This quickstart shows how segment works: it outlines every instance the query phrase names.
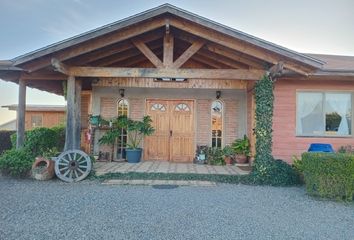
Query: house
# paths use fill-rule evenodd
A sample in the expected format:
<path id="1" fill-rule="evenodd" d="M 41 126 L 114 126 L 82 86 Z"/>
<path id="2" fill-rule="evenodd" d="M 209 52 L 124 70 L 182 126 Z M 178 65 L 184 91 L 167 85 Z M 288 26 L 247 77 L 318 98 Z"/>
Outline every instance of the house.
<path id="1" fill-rule="evenodd" d="M 66 111 L 66 107 L 63 105 L 26 105 L 25 120 L 25 130 L 30 130 L 37 127 L 51 127 L 63 124 L 65 124 Z M 9 110 L 17 111 L 18 104 L 9 105 L 3 106 L 1 107 L 6 108 Z M 16 130 L 16 120 L 13 120 L 10 122 L 14 122 L 12 130 Z"/>
<path id="2" fill-rule="evenodd" d="M 107 120 L 120 115 L 127 115 L 134 119 L 140 119 L 145 115 L 151 115 L 156 130 L 153 135 L 145 138 L 143 144 L 145 160 L 188 162 L 193 160 L 197 144 L 221 147 L 246 134 L 250 137 L 252 146 L 256 143 L 252 133 L 255 122 L 254 84 L 265 74 L 279 68 L 276 73 L 274 94 L 273 155 L 290 162 L 293 155 L 298 155 L 307 150 L 309 144 L 315 142 L 331 143 L 335 148 L 354 143 L 353 128 L 354 57 L 299 53 L 220 24 L 171 5 L 167 4 L 155 8 L 13 59 L 0 61 L 0 77 L 6 81 L 11 81 L 19 84 L 19 103 L 18 114 L 20 122 L 18 132 L 17 145 L 22 146 L 25 121 L 25 104 L 26 86 L 68 96 L 66 149 L 76 149 L 80 147 L 81 129 L 89 128 L 92 135 L 92 150 L 96 155 L 99 151 L 110 152 L 108 146 L 99 146 L 97 142 L 106 129 L 91 129 L 85 116 L 89 114 L 100 115 Z M 115 158 L 124 157 L 124 143 L 115 145 Z"/>

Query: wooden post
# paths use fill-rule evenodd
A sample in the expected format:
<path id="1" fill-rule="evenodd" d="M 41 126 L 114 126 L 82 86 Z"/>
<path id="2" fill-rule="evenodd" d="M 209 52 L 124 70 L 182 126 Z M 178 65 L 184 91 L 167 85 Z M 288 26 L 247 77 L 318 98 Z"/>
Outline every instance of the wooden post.
<path id="1" fill-rule="evenodd" d="M 22 147 L 23 147 L 25 135 L 25 119 L 26 99 L 26 85 L 25 80 L 21 79 L 19 79 L 19 94 L 18 99 L 17 118 L 17 137 L 16 148 L 18 149 Z"/>
<path id="2" fill-rule="evenodd" d="M 67 83 L 67 118 L 66 129 L 65 146 L 64 151 L 71 150 L 75 149 L 74 148 L 74 136 L 75 128 L 74 130 L 75 122 L 75 77 L 73 76 L 68 76 Z"/>
<path id="3" fill-rule="evenodd" d="M 76 80 L 75 83 L 75 114 L 74 119 L 75 117 L 74 126 L 74 143 L 73 145 L 74 149 L 80 149 L 81 147 L 81 99 L 82 81 L 80 80 Z"/>

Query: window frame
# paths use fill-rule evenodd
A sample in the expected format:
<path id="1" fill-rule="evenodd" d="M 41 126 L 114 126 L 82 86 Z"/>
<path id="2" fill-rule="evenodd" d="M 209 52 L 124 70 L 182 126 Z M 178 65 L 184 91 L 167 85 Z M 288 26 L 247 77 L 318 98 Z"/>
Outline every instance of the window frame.
<path id="1" fill-rule="evenodd" d="M 353 122 L 354 116 L 354 109 L 353 111 L 354 103 L 354 91 L 350 90 L 328 90 L 306 89 L 297 89 L 296 91 L 295 114 L 295 136 L 298 137 L 320 138 L 353 138 L 354 136 L 354 120 Z M 352 118 L 351 125 L 351 133 L 347 135 L 334 135 L 326 134 L 326 130 L 324 134 L 302 134 L 298 133 L 298 106 L 299 94 L 301 94 L 302 93 L 321 93 L 323 97 L 322 102 L 322 106 L 323 112 L 321 113 L 325 113 L 324 103 L 325 99 L 325 94 L 350 94 L 351 96 L 351 120 Z M 323 114 L 324 122 L 325 124 L 326 122 L 326 114 Z"/>
<path id="2" fill-rule="evenodd" d="M 126 143 L 119 144 L 118 138 L 115 145 L 116 148 L 115 153 L 115 157 L 119 160 L 126 159 L 126 157 L 123 152 L 125 148 L 126 149 L 127 148 Z M 124 98 L 119 98 L 117 101 L 117 114 L 118 118 L 120 115 L 121 117 L 119 109 L 119 105 L 120 101 L 126 101 L 127 105 L 127 115 L 125 116 L 129 117 L 130 111 L 130 103 L 128 99 Z M 124 137 L 128 138 L 128 136 L 127 134 L 123 134 L 123 129 L 121 129 L 122 134 L 120 140 L 123 142 Z M 121 153 L 119 153 L 119 150 L 121 150 Z M 120 158 L 119 156 L 120 154 Z"/>
<path id="3" fill-rule="evenodd" d="M 221 144 L 220 148 L 222 149 L 224 146 L 224 134 L 225 136 L 224 126 L 225 116 L 224 118 L 225 112 L 225 102 L 223 100 L 219 99 L 213 99 L 210 104 L 210 146 L 213 147 L 212 144 L 213 140 L 212 127 L 212 106 L 215 101 L 217 101 L 221 103 L 222 105 L 221 121 L 222 125 L 221 130 Z"/>
<path id="4" fill-rule="evenodd" d="M 41 127 L 43 127 L 44 117 L 42 113 L 34 113 L 36 114 L 31 114 L 31 129 Z M 33 126 L 33 117 L 40 117 L 41 121 L 41 125 L 39 126 Z"/>

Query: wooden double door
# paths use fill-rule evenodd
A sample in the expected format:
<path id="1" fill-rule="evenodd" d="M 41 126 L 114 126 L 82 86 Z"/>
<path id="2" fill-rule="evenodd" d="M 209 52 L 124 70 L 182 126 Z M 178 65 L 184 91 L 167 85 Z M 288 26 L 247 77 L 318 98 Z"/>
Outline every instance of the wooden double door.
<path id="1" fill-rule="evenodd" d="M 153 126 L 155 130 L 154 134 L 145 138 L 144 143 L 144 160 L 155 160 L 179 162 L 192 162 L 195 154 L 194 143 L 195 134 L 194 129 L 194 100 L 160 100 L 148 99 L 146 102 L 146 114 L 150 116 L 153 122 Z"/>

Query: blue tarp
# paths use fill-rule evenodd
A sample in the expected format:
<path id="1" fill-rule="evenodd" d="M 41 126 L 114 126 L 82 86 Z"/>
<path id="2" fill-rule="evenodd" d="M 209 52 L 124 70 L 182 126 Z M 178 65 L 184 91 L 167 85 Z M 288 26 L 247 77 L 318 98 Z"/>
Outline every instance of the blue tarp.
<path id="1" fill-rule="evenodd" d="M 309 152 L 334 152 L 334 151 L 331 144 L 316 143 L 312 143 L 309 148 L 308 151 Z"/>

